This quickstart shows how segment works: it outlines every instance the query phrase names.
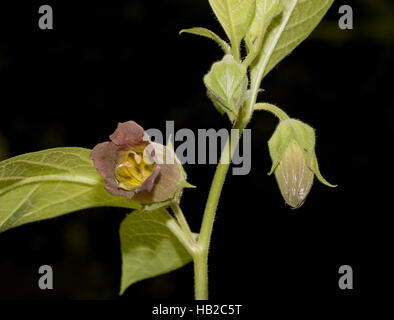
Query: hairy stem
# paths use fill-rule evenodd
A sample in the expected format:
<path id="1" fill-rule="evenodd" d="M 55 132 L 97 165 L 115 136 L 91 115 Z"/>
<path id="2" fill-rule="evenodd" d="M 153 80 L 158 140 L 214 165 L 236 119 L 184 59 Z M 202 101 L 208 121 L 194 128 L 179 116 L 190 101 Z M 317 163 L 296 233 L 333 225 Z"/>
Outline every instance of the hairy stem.
<path id="1" fill-rule="evenodd" d="M 223 186 L 230 164 L 232 157 L 240 138 L 243 130 L 249 122 L 252 116 L 266 65 L 270 57 L 266 57 L 256 66 L 259 70 L 257 77 L 253 77 L 251 83 L 250 96 L 239 111 L 236 122 L 232 129 L 239 129 L 241 134 L 235 135 L 232 141 L 231 134 L 226 142 L 221 158 L 216 170 L 209 194 L 205 209 L 197 247 L 197 253 L 194 257 L 195 283 L 195 298 L 198 300 L 208 300 L 208 254 L 212 231 L 215 215 Z M 273 54 L 272 51 L 268 54 Z"/>
<path id="2" fill-rule="evenodd" d="M 258 103 L 254 105 L 254 110 L 263 110 L 271 112 L 273 114 L 281 120 L 285 120 L 290 118 L 289 117 L 283 110 L 276 106 L 268 103 Z"/>
<path id="3" fill-rule="evenodd" d="M 251 69 L 257 70 L 256 75 L 251 77 L 250 94 L 248 101 L 245 102 L 239 111 L 236 122 L 233 128 L 241 131 L 232 142 L 230 135 L 227 141 L 224 149 L 213 180 L 209 194 L 205 210 L 199 238 L 196 249 L 198 253 L 194 256 L 195 276 L 195 295 L 196 299 L 208 299 L 208 253 L 211 237 L 213 225 L 217 207 L 223 186 L 229 167 L 232 157 L 237 145 L 242 132 L 251 119 L 253 113 L 262 79 L 270 58 L 279 39 L 281 32 L 285 26 L 291 14 L 288 14 L 271 46 L 264 57 Z M 234 58 L 239 62 L 239 48 L 234 48 L 233 42 Z M 293 2 L 293 9 L 297 2 Z"/>
<path id="4" fill-rule="evenodd" d="M 168 228 L 179 241 L 192 257 L 194 257 L 196 250 L 196 245 L 194 241 L 189 238 L 174 219 L 169 219 L 166 224 Z"/>
<path id="5" fill-rule="evenodd" d="M 191 243 L 194 243 L 195 242 L 193 238 L 192 233 L 185 217 L 178 203 L 174 202 L 172 204 L 171 202 L 171 207 L 180 226 L 185 235 Z"/>
<path id="6" fill-rule="evenodd" d="M 221 158 L 216 170 L 209 194 L 204 214 L 197 247 L 197 252 L 194 258 L 195 282 L 195 298 L 198 300 L 204 300 L 208 299 L 208 253 L 214 220 L 219 200 L 223 186 L 231 161 L 233 155 L 245 125 L 237 122 L 233 129 L 239 129 L 241 132 L 233 137 L 229 136 L 221 156 Z"/>
<path id="7" fill-rule="evenodd" d="M 200 251 L 194 255 L 194 265 L 195 287 L 195 300 L 208 300 L 208 275 L 207 260 L 208 256 L 206 251 Z"/>

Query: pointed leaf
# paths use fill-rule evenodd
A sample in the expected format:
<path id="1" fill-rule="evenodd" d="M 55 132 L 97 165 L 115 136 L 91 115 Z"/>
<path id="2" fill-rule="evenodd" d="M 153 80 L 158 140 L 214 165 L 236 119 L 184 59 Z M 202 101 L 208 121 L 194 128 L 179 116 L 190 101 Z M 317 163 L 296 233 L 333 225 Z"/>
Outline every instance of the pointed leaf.
<path id="1" fill-rule="evenodd" d="M 262 49 L 258 59 L 256 59 L 252 71 L 254 79 L 258 78 L 262 78 L 276 65 L 305 39 L 310 35 L 332 4 L 334 0 L 281 0 L 282 13 L 273 19 L 267 30 Z"/>
<path id="2" fill-rule="evenodd" d="M 231 54 L 231 48 L 226 41 L 222 40 L 219 36 L 210 30 L 205 28 L 199 27 L 195 27 L 197 28 L 184 29 L 180 31 L 180 34 L 184 33 L 188 33 L 202 36 L 213 40 L 219 44 L 219 45 L 223 50 L 226 54 Z"/>
<path id="3" fill-rule="evenodd" d="M 122 274 L 120 294 L 122 294 L 129 286 L 138 281 L 160 275 L 177 269 L 189 263 L 192 259 L 189 254 L 179 241 L 170 231 L 167 225 L 175 220 L 164 208 L 159 210 L 146 212 L 144 211 L 135 211 L 128 215 L 122 223 L 120 227 L 120 234 L 122 258 Z"/>
<path id="4" fill-rule="evenodd" d="M 231 42 L 233 50 L 238 50 L 240 42 L 246 34 L 254 16 L 255 12 L 256 0 L 208 0 L 213 10 L 222 26 Z"/>
<path id="5" fill-rule="evenodd" d="M 248 42 L 253 44 L 258 38 L 263 36 L 268 26 L 274 17 L 280 12 L 281 8 L 281 0 L 256 0 L 256 9 L 255 16 L 249 29 L 246 35 L 247 41 Z"/>
<path id="6" fill-rule="evenodd" d="M 26 223 L 55 217 L 86 208 L 102 206 L 110 206 L 132 208 L 140 208 L 138 204 L 123 197 L 110 195 L 104 188 L 104 182 L 97 172 L 89 158 L 91 150 L 80 148 L 57 148 L 25 154 L 0 162 L 0 232 Z"/>

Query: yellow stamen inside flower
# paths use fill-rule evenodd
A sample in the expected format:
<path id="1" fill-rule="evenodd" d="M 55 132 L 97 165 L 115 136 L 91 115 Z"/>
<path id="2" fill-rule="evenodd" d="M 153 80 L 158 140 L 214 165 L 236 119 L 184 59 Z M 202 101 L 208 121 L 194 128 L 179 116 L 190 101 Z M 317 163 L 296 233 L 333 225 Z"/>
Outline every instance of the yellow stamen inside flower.
<path id="1" fill-rule="evenodd" d="M 137 153 L 133 151 L 128 151 L 130 152 L 125 152 L 119 157 L 117 165 L 115 169 L 115 176 L 118 182 L 118 187 L 127 190 L 134 190 L 138 188 L 151 174 L 155 163 L 149 164 L 145 162 L 144 157 L 142 153 Z"/>

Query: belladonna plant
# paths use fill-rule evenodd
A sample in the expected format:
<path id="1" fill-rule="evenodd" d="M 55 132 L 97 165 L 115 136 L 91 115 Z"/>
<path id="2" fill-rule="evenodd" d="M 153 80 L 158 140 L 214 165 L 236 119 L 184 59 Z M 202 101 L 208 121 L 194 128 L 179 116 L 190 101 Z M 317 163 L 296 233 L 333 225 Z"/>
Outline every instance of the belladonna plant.
<path id="1" fill-rule="evenodd" d="M 108 141 L 97 144 L 92 150 L 80 148 L 58 148 L 20 155 L 0 162 L 0 232 L 31 222 L 55 217 L 86 208 L 104 206 L 128 208 L 130 212 L 120 225 L 120 234 L 122 261 L 121 294 L 133 283 L 177 269 L 192 261 L 194 265 L 195 299 L 208 299 L 208 254 L 213 224 L 225 178 L 240 135 L 230 136 L 225 145 L 211 185 L 199 233 L 192 233 L 180 206 L 180 201 L 185 188 L 194 187 L 186 181 L 186 174 L 171 146 L 152 143 L 141 126 L 132 121 L 120 123 Z M 181 33 L 196 34 L 213 40 L 223 49 L 223 59 L 214 63 L 203 79 L 209 97 L 217 111 L 228 117 L 232 128 L 242 133 L 256 110 L 269 111 L 279 118 L 279 124 L 268 143 L 272 164 L 272 169 L 285 202 L 292 208 L 299 208 L 306 199 L 315 177 L 326 185 L 331 186 L 320 173 L 315 152 L 315 130 L 301 121 L 290 118 L 280 107 L 257 101 L 263 79 L 273 68 L 311 33 L 332 4 L 332 0 L 208 0 L 229 41 L 222 39 L 212 31 L 201 27 L 182 30 Z M 241 45 L 246 48 L 246 56 L 241 56 Z"/>

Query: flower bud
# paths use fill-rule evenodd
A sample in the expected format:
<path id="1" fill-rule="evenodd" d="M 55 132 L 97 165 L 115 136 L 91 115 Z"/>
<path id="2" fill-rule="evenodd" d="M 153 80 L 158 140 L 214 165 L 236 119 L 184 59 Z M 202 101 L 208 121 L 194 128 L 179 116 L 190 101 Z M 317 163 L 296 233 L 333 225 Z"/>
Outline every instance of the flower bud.
<path id="1" fill-rule="evenodd" d="M 336 187 L 326 181 L 320 173 L 315 152 L 315 134 L 312 128 L 298 120 L 292 119 L 288 119 L 280 122 L 277 128 L 268 143 L 271 156 L 273 163 L 270 173 L 274 172 L 277 181 L 282 195 L 288 205 L 293 208 L 297 208 L 301 206 L 305 200 L 313 184 L 314 174 L 323 183 L 331 187 Z"/>
<path id="2" fill-rule="evenodd" d="M 304 154 L 302 150 L 296 141 L 292 140 L 283 155 L 278 165 L 274 171 L 275 176 L 279 186 L 281 193 L 287 204 L 293 208 L 297 208 L 301 206 L 310 190 L 313 182 L 314 176 L 313 172 L 309 167 L 306 162 Z"/>
<path id="3" fill-rule="evenodd" d="M 110 141 L 101 143 L 95 146 L 91 153 L 91 157 L 98 172 L 104 179 L 106 183 L 105 187 L 107 191 L 113 195 L 119 195 L 145 205 L 168 201 L 180 195 L 183 188 L 187 185 L 184 171 L 174 151 L 169 147 L 156 143 L 152 143 L 142 127 L 132 121 L 120 123 L 114 133 L 110 136 Z"/>
<path id="4" fill-rule="evenodd" d="M 210 71 L 204 76 L 204 82 L 208 90 L 208 95 L 215 107 L 221 114 L 226 113 L 228 116 L 231 122 L 234 122 L 241 106 L 245 102 L 248 84 L 247 69 L 244 65 L 236 61 L 232 55 L 225 55 L 222 60 L 213 64 Z"/>

